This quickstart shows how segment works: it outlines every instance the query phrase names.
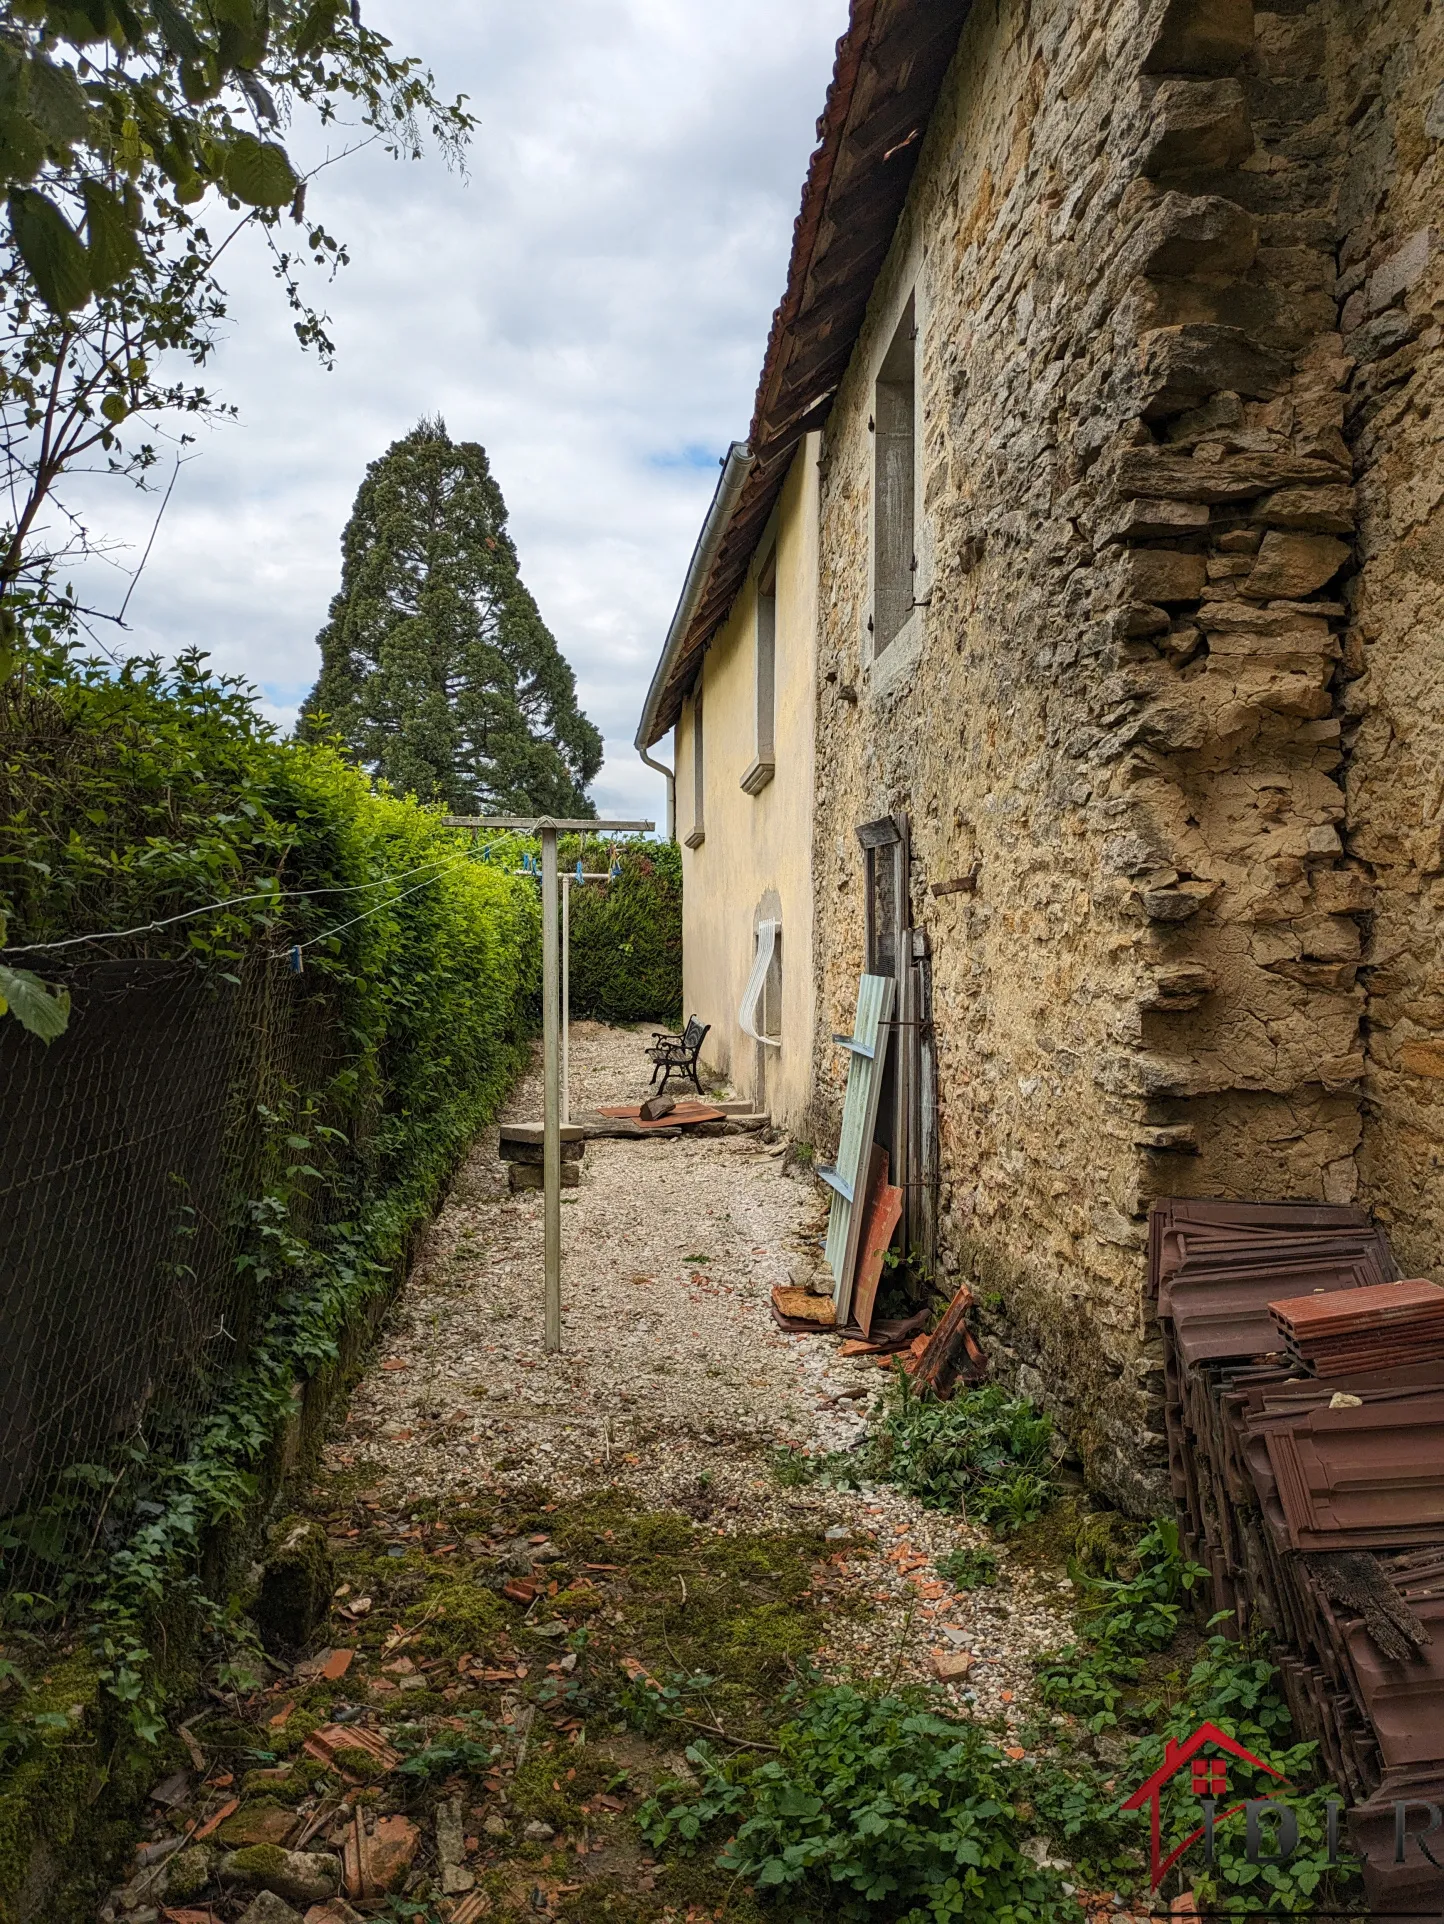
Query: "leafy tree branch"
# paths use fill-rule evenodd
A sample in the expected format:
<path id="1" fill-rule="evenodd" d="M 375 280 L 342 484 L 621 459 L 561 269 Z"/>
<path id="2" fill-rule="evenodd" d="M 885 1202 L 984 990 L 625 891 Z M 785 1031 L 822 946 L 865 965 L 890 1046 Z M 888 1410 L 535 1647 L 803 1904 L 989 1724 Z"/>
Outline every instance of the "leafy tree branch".
<path id="1" fill-rule="evenodd" d="M 303 110 L 322 126 L 356 128 L 335 159 L 376 143 L 395 158 L 418 157 L 429 138 L 455 163 L 474 125 L 463 99 L 443 102 L 431 74 L 361 22 L 359 7 L 336 0 L 13 0 L 0 19 L 0 181 L 7 201 L 0 236 L 0 442 L 9 507 L 0 529 L 0 678 L 15 672 L 24 624 L 58 598 L 58 569 L 89 546 L 85 524 L 57 498 L 65 477 L 89 467 L 145 485 L 165 443 L 184 446 L 197 423 L 227 415 L 202 378 L 227 306 L 217 264 L 243 229 L 264 228 L 301 345 L 331 358 L 326 319 L 306 298 L 302 277 L 307 264 L 333 272 L 346 262 L 345 248 L 305 210 L 308 186 L 281 137 Z M 225 218 L 218 240 L 204 223 L 217 212 Z M 285 222 L 298 232 L 295 244 L 280 244 Z"/>

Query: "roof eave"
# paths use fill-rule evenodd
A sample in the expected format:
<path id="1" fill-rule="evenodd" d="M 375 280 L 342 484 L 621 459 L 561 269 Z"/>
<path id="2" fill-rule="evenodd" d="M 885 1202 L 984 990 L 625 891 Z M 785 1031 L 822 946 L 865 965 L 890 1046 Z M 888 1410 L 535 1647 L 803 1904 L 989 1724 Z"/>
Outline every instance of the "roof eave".
<path id="1" fill-rule="evenodd" d="M 675 721 L 696 659 L 728 615 L 804 435 L 823 426 L 856 346 L 872 291 L 902 214 L 929 123 L 972 0 L 852 0 L 848 29 L 841 39 L 796 222 L 786 290 L 775 313 L 759 382 L 748 445 L 753 457 L 720 528 L 717 523 L 721 486 L 703 531 L 713 535 L 707 567 L 699 572 L 700 540 L 638 728 L 637 747 L 651 746 Z M 829 256 L 841 243 L 845 271 L 828 274 Z"/>
<path id="2" fill-rule="evenodd" d="M 652 678 L 634 744 L 639 751 L 648 749 L 664 736 L 675 721 L 675 715 L 662 719 L 663 704 L 677 664 L 686 648 L 688 634 L 721 543 L 727 531 L 743 486 L 756 460 L 749 443 L 733 442 L 724 458 L 718 484 L 698 538 L 660 660 Z"/>

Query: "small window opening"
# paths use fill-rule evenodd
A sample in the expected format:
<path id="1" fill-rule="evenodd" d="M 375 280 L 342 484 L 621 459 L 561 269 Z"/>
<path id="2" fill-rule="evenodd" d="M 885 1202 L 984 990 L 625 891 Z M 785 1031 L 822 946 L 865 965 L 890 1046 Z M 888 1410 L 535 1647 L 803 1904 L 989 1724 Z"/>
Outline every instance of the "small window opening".
<path id="1" fill-rule="evenodd" d="M 880 654 L 893 642 L 913 612 L 915 586 L 915 333 L 914 304 L 910 299 L 881 368 L 875 394 L 874 501 L 874 655 Z"/>
<path id="2" fill-rule="evenodd" d="M 704 755 L 703 702 L 700 685 L 694 695 L 692 713 L 693 812 L 693 827 L 686 839 L 686 846 L 695 849 L 705 840 L 705 778 Z"/>
<path id="3" fill-rule="evenodd" d="M 775 708 L 777 592 L 775 551 L 766 561 L 759 573 L 756 602 L 755 669 L 756 711 L 754 759 L 742 778 L 741 787 L 754 796 L 770 783 L 775 773 Z"/>

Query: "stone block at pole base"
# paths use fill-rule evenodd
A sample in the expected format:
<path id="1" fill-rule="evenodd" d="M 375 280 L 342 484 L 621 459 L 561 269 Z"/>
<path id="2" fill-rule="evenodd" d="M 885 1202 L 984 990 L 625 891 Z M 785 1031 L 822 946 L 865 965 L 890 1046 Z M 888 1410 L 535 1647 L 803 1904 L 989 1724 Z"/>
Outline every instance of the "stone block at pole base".
<path id="1" fill-rule="evenodd" d="M 513 1193 L 528 1191 L 545 1192 L 545 1169 L 542 1161 L 524 1163 L 518 1162 L 510 1163 L 508 1167 L 509 1186 Z M 580 1166 L 577 1162 L 567 1161 L 560 1165 L 560 1187 L 580 1187 Z"/>

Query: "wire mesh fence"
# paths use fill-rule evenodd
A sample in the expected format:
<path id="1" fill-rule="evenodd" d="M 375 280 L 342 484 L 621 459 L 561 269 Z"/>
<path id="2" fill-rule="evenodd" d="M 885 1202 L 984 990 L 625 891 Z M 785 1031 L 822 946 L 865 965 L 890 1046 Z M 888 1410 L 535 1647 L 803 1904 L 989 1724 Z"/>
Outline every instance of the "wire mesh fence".
<path id="1" fill-rule="evenodd" d="M 282 1278 L 252 1261 L 260 1202 L 294 1166 L 318 1121 L 309 1092 L 325 1088 L 342 1060 L 340 1036 L 325 999 L 272 955 L 257 955 L 234 976 L 173 960 L 81 963 L 64 976 L 73 998 L 69 1030 L 46 1048 L 12 1021 L 0 1022 L 0 1602 L 23 1603 L 36 1622 L 56 1615 L 95 1559 L 145 1514 L 145 1487 L 159 1462 L 173 1460 L 246 1355 Z M 344 1211 L 354 1139 L 332 1155 L 325 1184 L 294 1184 L 287 1198 L 287 1227 L 302 1235 L 322 1227 L 306 1219 L 324 1192 L 328 1214 Z"/>

